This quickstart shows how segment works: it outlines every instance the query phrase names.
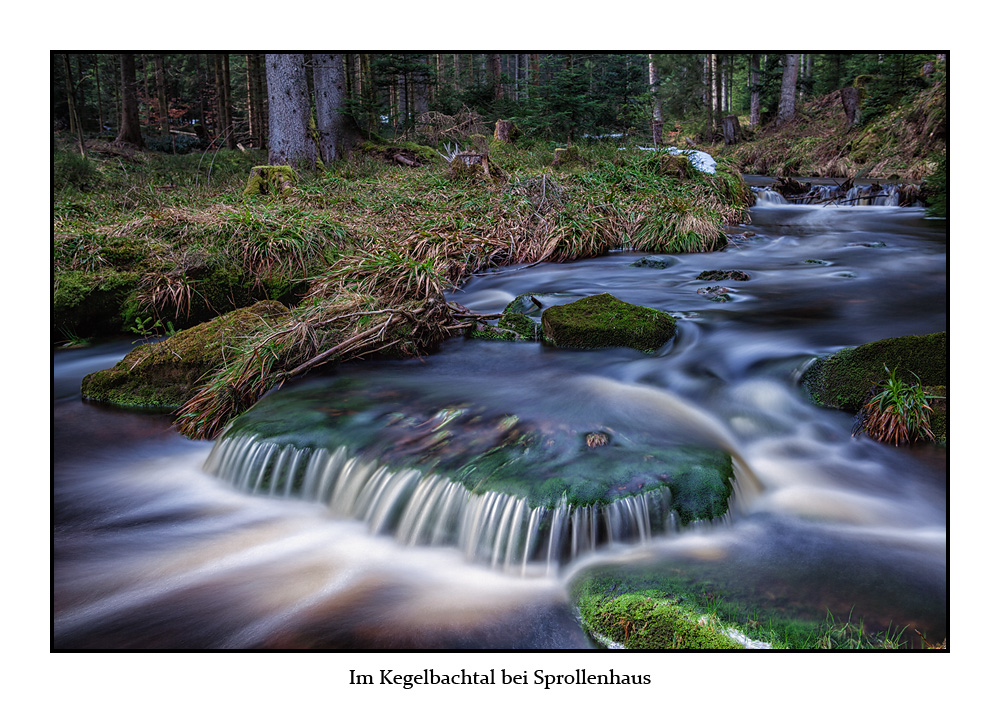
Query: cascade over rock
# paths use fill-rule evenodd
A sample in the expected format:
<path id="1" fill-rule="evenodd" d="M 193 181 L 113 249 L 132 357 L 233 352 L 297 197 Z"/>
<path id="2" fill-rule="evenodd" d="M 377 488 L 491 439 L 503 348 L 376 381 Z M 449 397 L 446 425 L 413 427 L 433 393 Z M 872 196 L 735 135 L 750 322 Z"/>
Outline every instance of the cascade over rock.
<path id="1" fill-rule="evenodd" d="M 403 386 L 380 386 L 349 379 L 328 379 L 270 395 L 234 421 L 213 451 L 205 469 L 246 491 L 325 502 L 335 514 L 365 521 L 374 532 L 391 534 L 404 543 L 460 546 L 467 557 L 510 570 L 549 569 L 607 544 L 635 542 L 677 530 L 688 524 L 725 516 L 732 496 L 733 459 L 724 451 L 662 440 L 625 427 L 575 427 L 560 418 L 528 419 L 463 402 L 431 402 Z"/>

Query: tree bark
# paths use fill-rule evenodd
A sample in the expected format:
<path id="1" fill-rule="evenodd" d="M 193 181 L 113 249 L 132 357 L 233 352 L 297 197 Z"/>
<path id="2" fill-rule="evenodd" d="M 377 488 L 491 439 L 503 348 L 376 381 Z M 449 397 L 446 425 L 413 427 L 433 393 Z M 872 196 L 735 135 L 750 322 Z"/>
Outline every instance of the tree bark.
<path id="1" fill-rule="evenodd" d="M 315 166 L 316 146 L 309 133 L 310 105 L 303 54 L 265 54 L 267 88 L 269 108 L 269 165 L 296 165 L 301 163 L 311 168 Z"/>
<path id="2" fill-rule="evenodd" d="M 169 108 L 167 99 L 165 75 L 163 54 L 159 53 L 154 55 L 155 67 L 155 77 L 157 92 L 160 132 L 163 137 L 169 136 Z"/>
<path id="3" fill-rule="evenodd" d="M 236 149 L 237 137 L 233 117 L 231 93 L 231 79 L 229 54 L 225 52 L 222 56 L 223 103 L 224 107 L 224 122 L 227 136 L 226 141 L 227 147 L 231 149 Z"/>
<path id="4" fill-rule="evenodd" d="M 853 126 L 859 123 L 861 114 L 859 108 L 860 98 L 858 88 L 851 86 L 840 89 L 840 95 L 848 125 Z"/>
<path id="5" fill-rule="evenodd" d="M 796 96 L 796 86 L 798 67 L 798 54 L 785 54 L 785 58 L 777 120 L 779 126 L 786 124 L 794 119 Z"/>
<path id="6" fill-rule="evenodd" d="M 95 85 L 97 100 L 99 122 L 98 131 L 98 135 L 103 135 L 104 127 L 104 115 L 103 102 L 101 92 L 100 74 L 99 69 L 101 55 L 98 55 L 95 59 L 94 63 Z"/>
<path id="7" fill-rule="evenodd" d="M 488 55 L 488 66 L 489 84 L 492 89 L 494 100 L 501 100 L 504 96 L 504 89 L 502 81 L 501 60 L 501 55 L 498 53 L 492 53 Z"/>
<path id="8" fill-rule="evenodd" d="M 750 64 L 750 125 L 754 130 L 758 127 L 760 119 L 760 95 L 761 91 L 760 68 L 760 53 L 751 53 Z"/>
<path id="9" fill-rule="evenodd" d="M 658 94 L 659 76 L 658 69 L 654 60 L 654 54 L 650 53 L 648 56 L 648 65 L 649 87 L 652 98 L 652 113 L 653 117 L 652 126 L 653 147 L 659 147 L 662 143 L 662 131 L 663 125 L 662 102 Z"/>
<path id="10" fill-rule="evenodd" d="M 121 88 L 121 102 L 122 106 L 119 132 L 116 138 L 116 142 L 142 147 L 143 141 L 140 128 L 137 95 L 137 88 L 134 53 L 121 53 L 120 58 Z"/>
<path id="11" fill-rule="evenodd" d="M 319 157 L 325 164 L 329 164 L 342 156 L 347 150 L 352 132 L 349 118 L 346 114 L 347 92 L 345 66 L 343 54 L 313 54 L 316 119 L 318 134 Z"/>
<path id="12" fill-rule="evenodd" d="M 739 121 L 735 115 L 728 115 L 722 119 L 722 126 L 725 145 L 731 145 L 737 143 L 741 137 Z"/>

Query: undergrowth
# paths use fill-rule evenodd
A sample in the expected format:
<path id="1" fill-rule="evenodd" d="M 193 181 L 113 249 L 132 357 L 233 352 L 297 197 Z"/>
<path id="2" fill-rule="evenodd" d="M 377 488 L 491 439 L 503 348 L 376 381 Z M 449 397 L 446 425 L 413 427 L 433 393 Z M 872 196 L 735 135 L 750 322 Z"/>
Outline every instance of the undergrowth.
<path id="1" fill-rule="evenodd" d="M 172 155 L 121 150 L 95 143 L 87 159 L 57 149 L 60 176 L 54 182 L 54 286 L 61 301 L 59 337 L 91 335 L 92 330 L 73 327 L 73 312 L 91 305 L 89 293 L 110 276 L 129 275 L 135 287 L 119 286 L 102 299 L 102 332 L 107 333 L 117 304 L 121 329 L 148 316 L 154 324 L 187 327 L 256 300 L 277 299 L 292 308 L 291 319 L 280 329 L 263 329 L 226 355 L 228 360 L 181 412 L 182 430 L 194 436 L 210 436 L 274 385 L 323 362 L 383 354 L 421 355 L 471 324 L 444 301 L 444 294 L 471 275 L 493 267 L 544 261 L 560 262 L 601 255 L 622 248 L 659 252 L 706 251 L 726 246 L 725 226 L 743 222 L 752 197 L 736 169 L 722 161 L 716 174 L 699 173 L 678 157 L 599 144 L 579 147 L 579 161 L 555 167 L 551 144 L 537 142 L 517 146 L 490 143 L 490 160 L 503 179 L 454 179 L 444 158 L 425 146 L 418 152 L 422 167 L 409 169 L 387 157 L 392 148 L 361 149 L 326 171 L 303 173 L 290 197 L 243 196 L 250 169 L 266 160 L 264 152 L 221 152 Z M 60 287 L 73 283 L 73 296 L 58 294 Z"/>

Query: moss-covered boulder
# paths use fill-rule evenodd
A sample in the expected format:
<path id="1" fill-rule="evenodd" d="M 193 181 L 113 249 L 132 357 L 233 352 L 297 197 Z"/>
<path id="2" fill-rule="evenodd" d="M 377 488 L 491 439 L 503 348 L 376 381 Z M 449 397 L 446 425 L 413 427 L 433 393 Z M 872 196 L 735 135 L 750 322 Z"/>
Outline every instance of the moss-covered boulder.
<path id="1" fill-rule="evenodd" d="M 661 269 L 666 269 L 675 263 L 675 260 L 671 259 L 665 259 L 660 257 L 648 256 L 644 256 L 630 264 L 631 267 Z"/>
<path id="2" fill-rule="evenodd" d="M 543 330 L 547 340 L 558 347 L 575 348 L 629 347 L 652 354 L 676 334 L 676 321 L 671 315 L 655 309 L 624 302 L 607 293 L 597 295 L 587 297 L 572 303 L 547 308 L 542 315 Z"/>
<path id="3" fill-rule="evenodd" d="M 241 337 L 246 335 L 261 324 L 262 319 L 273 319 L 289 314 L 284 305 L 275 301 L 261 301 L 249 307 L 236 310 L 176 334 L 163 341 L 138 346 L 113 367 L 90 374 L 83 379 L 81 390 L 84 398 L 125 406 L 141 406 L 173 409 L 178 408 L 194 395 L 201 380 L 206 374 L 222 365 L 226 351 L 235 345 Z"/>
<path id="4" fill-rule="evenodd" d="M 923 386 L 943 386 L 947 384 L 948 359 L 947 332 L 925 335 L 913 335 L 885 339 L 840 350 L 831 356 L 815 360 L 803 376 L 803 383 L 815 402 L 824 406 L 857 413 L 866 401 L 873 387 L 887 379 L 886 368 L 897 371 L 897 378 L 912 378 L 911 374 L 915 375 Z"/>

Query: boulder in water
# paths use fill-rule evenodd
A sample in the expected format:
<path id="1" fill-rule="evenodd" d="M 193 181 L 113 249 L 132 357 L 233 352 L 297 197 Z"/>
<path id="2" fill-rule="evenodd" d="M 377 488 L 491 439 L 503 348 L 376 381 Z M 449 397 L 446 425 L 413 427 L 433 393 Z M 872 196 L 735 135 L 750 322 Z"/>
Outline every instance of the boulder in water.
<path id="1" fill-rule="evenodd" d="M 81 390 L 84 398 L 125 406 L 144 406 L 177 409 L 193 396 L 205 375 L 223 364 L 226 349 L 259 325 L 262 318 L 277 318 L 288 314 L 287 308 L 277 301 L 261 301 L 249 307 L 236 310 L 176 334 L 162 341 L 138 346 L 113 367 L 90 374 L 83 379 Z"/>
<path id="2" fill-rule="evenodd" d="M 873 386 L 886 380 L 888 375 L 886 368 L 897 371 L 897 377 L 918 379 L 923 386 L 942 386 L 947 383 L 948 353 L 946 331 L 927 335 L 915 335 L 884 339 L 854 347 L 845 348 L 828 357 L 817 359 L 804 373 L 803 382 L 815 402 L 826 407 L 858 412 L 869 396 Z"/>
<path id="3" fill-rule="evenodd" d="M 587 297 L 572 303 L 547 308 L 542 315 L 542 327 L 547 340 L 557 347 L 575 348 L 630 347 L 646 353 L 653 353 L 672 338 L 676 332 L 675 319 L 667 313 L 651 308 L 624 302 L 607 293 Z"/>
<path id="4" fill-rule="evenodd" d="M 750 280 L 750 276 L 743 271 L 735 270 L 707 270 L 702 272 L 697 276 L 697 280 L 707 280 L 714 281 L 727 280 L 746 281 Z"/>

